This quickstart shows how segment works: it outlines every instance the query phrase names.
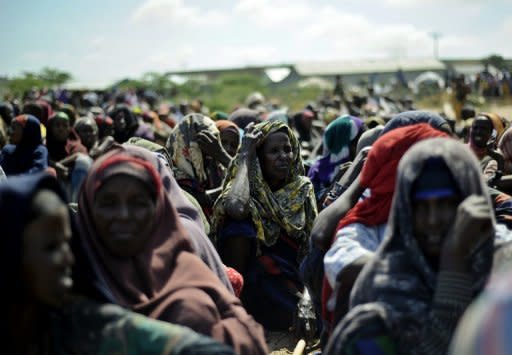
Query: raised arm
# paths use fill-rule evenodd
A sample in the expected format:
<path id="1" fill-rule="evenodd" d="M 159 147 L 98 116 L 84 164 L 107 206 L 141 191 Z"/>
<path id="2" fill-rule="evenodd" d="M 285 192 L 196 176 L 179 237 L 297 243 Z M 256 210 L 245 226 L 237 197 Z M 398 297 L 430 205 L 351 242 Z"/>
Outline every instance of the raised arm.
<path id="1" fill-rule="evenodd" d="M 231 188 L 226 198 L 224 207 L 227 215 L 236 220 L 243 220 L 247 218 L 249 214 L 250 189 L 249 184 L 249 167 L 252 159 L 257 159 L 256 153 L 256 149 L 263 139 L 263 133 L 260 131 L 254 131 L 253 125 L 248 125 L 239 151 L 235 159 L 238 159 L 238 168 Z"/>

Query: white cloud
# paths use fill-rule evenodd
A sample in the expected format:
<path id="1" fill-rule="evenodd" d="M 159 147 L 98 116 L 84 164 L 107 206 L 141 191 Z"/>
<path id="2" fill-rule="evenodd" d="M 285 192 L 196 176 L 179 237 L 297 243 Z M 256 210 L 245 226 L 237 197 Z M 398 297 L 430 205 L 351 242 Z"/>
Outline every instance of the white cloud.
<path id="1" fill-rule="evenodd" d="M 248 45 L 244 46 L 228 46 L 222 47 L 219 51 L 220 54 L 224 63 L 232 65 L 256 65 L 266 63 L 275 62 L 278 54 L 278 51 L 274 47 L 266 45 Z"/>
<path id="2" fill-rule="evenodd" d="M 235 14 L 244 16 L 258 25 L 265 27 L 271 27 L 282 26 L 304 20 L 310 16 L 313 10 L 310 5 L 304 2 L 298 1 L 292 3 L 281 0 L 240 0 L 234 9 Z"/>
<path id="3" fill-rule="evenodd" d="M 132 14 L 132 22 L 156 25 L 208 25 L 219 25 L 224 24 L 227 20 L 227 16 L 219 11 L 213 10 L 204 11 L 197 7 L 186 5 L 183 0 L 146 0 L 143 4 L 136 8 Z"/>
<path id="4" fill-rule="evenodd" d="M 325 7 L 318 12 L 315 22 L 304 29 L 304 36 L 313 42 L 321 41 L 330 45 L 331 57 L 337 57 L 351 58 L 364 57 L 368 58 L 383 57 L 428 56 L 432 54 L 432 42 L 428 33 L 410 24 L 374 24 L 366 17 L 349 13 L 345 13 L 331 7 Z"/>

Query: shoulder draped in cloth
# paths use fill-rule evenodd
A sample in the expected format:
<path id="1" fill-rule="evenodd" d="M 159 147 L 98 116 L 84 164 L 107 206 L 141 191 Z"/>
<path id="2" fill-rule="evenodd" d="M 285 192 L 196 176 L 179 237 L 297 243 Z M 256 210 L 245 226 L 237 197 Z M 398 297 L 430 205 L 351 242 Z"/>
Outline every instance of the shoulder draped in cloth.
<path id="1" fill-rule="evenodd" d="M 197 141 L 197 134 L 203 131 L 209 131 L 215 135 L 219 136 L 219 131 L 213 120 L 208 117 L 201 114 L 194 113 L 186 116 L 179 124 L 174 127 L 173 131 L 168 140 L 167 146 L 172 156 L 174 163 L 174 173 L 177 180 L 188 179 L 195 181 L 201 186 L 206 189 L 212 188 L 209 184 L 209 178 L 203 153 Z"/>
<path id="2" fill-rule="evenodd" d="M 483 287 L 491 270 L 495 238 L 495 231 L 471 254 L 470 269 L 468 274 L 441 271 L 437 273 L 428 263 L 416 241 L 413 231 L 413 209 L 412 194 L 413 186 L 428 159 L 432 158 L 441 159 L 445 163 L 453 177 L 463 199 L 473 194 L 485 196 L 491 202 L 476 159 L 468 148 L 461 143 L 451 139 L 441 138 L 433 138 L 419 143 L 403 156 L 398 169 L 396 188 L 388 224 L 387 235 L 372 261 L 364 268 L 352 292 L 351 307 L 376 302 L 382 304 L 385 310 L 384 320 L 398 348 L 411 353 L 442 353 L 446 351 L 458 319 L 470 301 L 462 290 L 466 290 L 462 285 L 469 285 L 473 298 Z M 452 291 L 440 296 L 436 291 L 437 288 Z M 355 309 L 347 315 L 346 320 L 357 314 Z M 491 222 L 495 225 L 494 216 Z M 353 321 L 358 322 L 357 317 Z"/>
<path id="3" fill-rule="evenodd" d="M 427 138 L 440 137 L 447 137 L 447 134 L 433 128 L 429 124 L 420 123 L 407 126 L 400 126 L 382 136 L 373 144 L 361 173 L 360 185 L 365 188 L 369 188 L 372 193 L 369 197 L 357 203 L 339 222 L 336 231 L 354 223 L 360 223 L 369 226 L 376 226 L 387 222 L 390 211 L 395 186 L 397 167 L 404 153 L 416 143 Z M 332 293 L 332 288 L 324 277 L 322 296 L 323 314 L 326 319 L 332 322 L 332 312 L 328 311 L 326 305 Z"/>
<path id="4" fill-rule="evenodd" d="M 359 202 L 339 223 L 337 229 L 356 222 L 372 226 L 384 223 L 387 221 L 395 188 L 396 174 L 398 164 L 405 152 L 414 144 L 424 139 L 436 137 L 447 137 L 447 134 L 436 129 L 425 123 L 422 123 L 398 128 L 382 136 L 375 142 L 370 151 L 361 173 L 361 186 L 365 188 L 369 188 L 371 192 L 371 196 L 363 201 Z"/>
<path id="5" fill-rule="evenodd" d="M 48 166 L 48 150 L 42 143 L 41 128 L 39 120 L 35 117 L 25 113 L 14 118 L 23 128 L 22 139 L 17 145 L 9 144 L 4 146 L 0 154 L 0 165 L 3 169 L 6 175 L 16 175 L 26 173 L 32 173 L 44 171 Z"/>
<path id="6" fill-rule="evenodd" d="M 310 180 L 304 176 L 304 169 L 297 139 L 288 126 L 279 121 L 265 121 L 254 126 L 255 130 L 261 130 L 265 138 L 277 131 L 285 129 L 292 147 L 293 157 L 288 181 L 286 185 L 277 191 L 272 191 L 264 179 L 257 156 L 250 163 L 249 171 L 250 197 L 250 217 L 256 229 L 258 240 L 268 246 L 272 245 L 277 241 L 282 230 L 290 237 L 306 248 L 313 222 L 317 214 L 314 192 Z M 214 207 L 214 223 L 217 228 L 223 225 L 226 215 L 224 208 L 224 201 L 230 190 L 237 172 L 240 158 L 238 155 L 230 165 L 223 186 L 223 193 L 218 199 Z"/>
<path id="7" fill-rule="evenodd" d="M 127 146 L 108 153 L 97 160 L 92 167 L 83 185 L 79 200 L 79 219 L 81 234 L 90 256 L 118 304 L 152 318 L 185 325 L 200 333 L 208 335 L 222 342 L 232 345 L 237 353 L 262 353 L 266 350 L 262 329 L 245 311 L 238 300 L 220 281 L 192 251 L 191 244 L 174 205 L 169 193 L 171 181 L 161 180 L 156 167 L 164 167 L 157 157 L 143 148 Z M 122 166 L 122 174 L 136 177 L 156 193 L 156 210 L 152 228 L 145 244 L 137 254 L 128 258 L 115 257 L 105 248 L 96 229 L 92 211 L 95 190 L 110 177 L 116 174 Z"/>

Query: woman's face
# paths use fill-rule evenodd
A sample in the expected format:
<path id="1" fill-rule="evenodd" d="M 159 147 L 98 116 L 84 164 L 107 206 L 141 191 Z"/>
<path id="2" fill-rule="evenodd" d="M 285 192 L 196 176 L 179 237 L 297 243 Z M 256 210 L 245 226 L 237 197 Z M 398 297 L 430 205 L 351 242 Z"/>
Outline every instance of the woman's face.
<path id="1" fill-rule="evenodd" d="M 69 243 L 72 233 L 68 213 L 65 204 L 61 202 L 55 193 L 48 191 L 44 191 L 45 196 L 36 196 L 34 200 L 38 198 L 43 198 L 45 203 L 51 203 L 52 207 L 38 209 L 42 212 L 26 226 L 23 236 L 23 258 L 22 262 L 24 283 L 28 288 L 30 293 L 37 301 L 52 307 L 58 307 L 62 305 L 73 284 L 71 270 L 74 260 Z"/>
<path id="2" fill-rule="evenodd" d="M 236 155 L 238 149 L 239 143 L 239 135 L 235 132 L 233 130 L 227 129 L 220 132 L 220 136 L 221 142 L 223 147 L 230 156 L 233 157 Z"/>
<path id="3" fill-rule="evenodd" d="M 55 121 L 52 127 L 52 132 L 54 136 L 57 141 L 62 142 L 66 141 L 69 137 L 70 129 L 69 121 L 65 119 L 59 118 L 55 118 Z"/>
<path id="4" fill-rule="evenodd" d="M 279 189 L 286 184 L 290 171 L 293 158 L 293 153 L 291 144 L 287 133 L 278 131 L 270 134 L 263 142 L 259 150 L 258 155 L 263 175 L 267 183 L 271 188 L 273 190 Z"/>
<path id="5" fill-rule="evenodd" d="M 115 175 L 109 179 L 96 192 L 92 210 L 93 219 L 97 230 L 104 245 L 111 254 L 121 257 L 127 257 L 135 255 L 143 249 L 146 239 L 150 234 L 156 212 L 156 203 L 149 190 L 140 180 L 127 175 Z"/>
<path id="6" fill-rule="evenodd" d="M 414 234 L 420 248 L 427 259 L 434 268 L 438 268 L 439 259 L 443 243 L 455 220 L 457 209 L 461 199 L 457 196 L 443 197 L 422 199 L 414 201 Z"/>
<path id="7" fill-rule="evenodd" d="M 479 117 L 474 120 L 471 130 L 471 136 L 473 141 L 476 146 L 482 148 L 486 147 L 489 140 L 492 134 L 493 129 L 492 124 L 488 119 Z"/>
<path id="8" fill-rule="evenodd" d="M 97 128 L 90 123 L 86 123 L 81 125 L 76 128 L 76 132 L 79 136 L 81 140 L 85 147 L 89 150 L 93 147 L 96 142 L 98 138 L 98 132 Z"/>

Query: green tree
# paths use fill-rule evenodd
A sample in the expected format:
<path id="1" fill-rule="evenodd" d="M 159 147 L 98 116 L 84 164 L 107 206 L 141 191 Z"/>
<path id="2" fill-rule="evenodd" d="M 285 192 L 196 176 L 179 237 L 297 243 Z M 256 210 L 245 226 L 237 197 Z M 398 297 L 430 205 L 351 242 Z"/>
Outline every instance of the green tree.
<path id="1" fill-rule="evenodd" d="M 508 69 L 508 66 L 506 61 L 503 56 L 495 54 L 493 54 L 483 59 L 483 61 L 482 61 L 484 65 L 491 65 L 501 70 L 504 69 Z"/>
<path id="2" fill-rule="evenodd" d="M 40 78 L 37 74 L 29 72 L 25 72 L 19 76 L 9 79 L 7 86 L 9 91 L 16 96 L 21 96 L 27 91 L 33 88 L 42 88 L 46 86 L 44 82 Z"/>
<path id="3" fill-rule="evenodd" d="M 67 72 L 52 68 L 45 67 L 41 70 L 39 74 L 39 78 L 50 87 L 54 87 L 62 85 L 72 80 L 72 75 Z"/>
<path id="4" fill-rule="evenodd" d="M 175 86 L 169 79 L 166 74 L 162 74 L 155 72 L 148 72 L 143 75 L 142 80 L 147 87 L 152 89 L 158 93 L 164 96 L 169 96 Z"/>

